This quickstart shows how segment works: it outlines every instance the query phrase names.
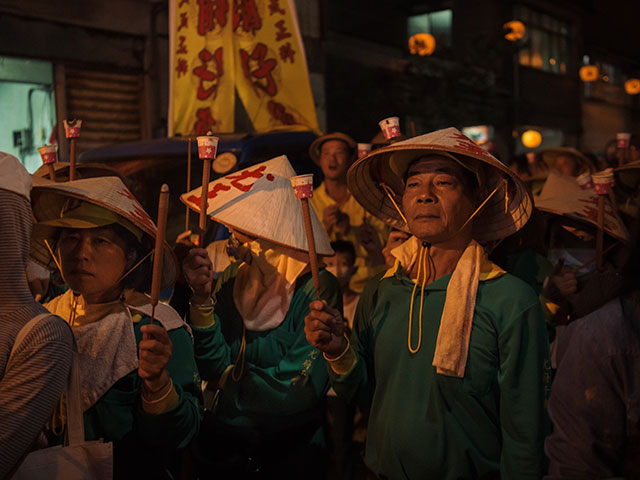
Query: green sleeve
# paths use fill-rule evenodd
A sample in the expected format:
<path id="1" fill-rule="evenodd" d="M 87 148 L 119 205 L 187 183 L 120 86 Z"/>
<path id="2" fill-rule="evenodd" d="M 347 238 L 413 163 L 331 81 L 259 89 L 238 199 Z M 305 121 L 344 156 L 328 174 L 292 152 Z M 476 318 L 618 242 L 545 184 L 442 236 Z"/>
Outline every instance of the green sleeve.
<path id="1" fill-rule="evenodd" d="M 350 371 L 343 375 L 338 375 L 328 366 L 331 383 L 335 391 L 349 403 L 358 405 L 363 409 L 368 410 L 371 404 L 375 387 L 375 380 L 373 360 L 373 329 L 371 321 L 378 294 L 378 287 L 382 273 L 369 281 L 359 300 L 354 317 L 353 329 L 350 340 L 352 347 L 356 354 L 356 363 Z"/>
<path id="2" fill-rule="evenodd" d="M 158 445 L 168 449 L 185 448 L 197 434 L 203 414 L 203 403 L 200 379 L 194 358 L 194 352 L 192 339 L 185 328 L 178 328 L 168 332 L 172 345 L 172 356 L 168 365 L 167 369 L 179 398 L 177 405 L 159 414 L 150 414 L 143 411 L 142 405 L 137 405 L 137 427 L 141 437 L 151 445 Z M 149 323 L 149 317 L 144 317 L 142 321 L 137 325 L 136 336 L 140 335 L 139 342 L 141 338 L 140 326 Z"/>
<path id="3" fill-rule="evenodd" d="M 309 312 L 309 303 L 317 297 L 310 275 L 303 278 L 292 299 L 285 322 L 290 318 L 294 326 L 291 332 L 292 338 L 287 349 L 274 365 L 269 367 L 262 367 L 251 361 L 248 354 L 245 360 L 243 377 L 237 383 L 229 377 L 219 398 L 220 409 L 231 409 L 246 416 L 265 415 L 272 417 L 293 414 L 308 411 L 326 392 L 328 385 L 325 363 L 321 353 L 310 345 L 306 339 L 304 328 L 304 319 Z M 193 328 L 196 339 L 196 356 L 204 378 L 218 378 L 235 360 L 235 354 L 232 358 L 231 348 L 221 330 L 220 319 L 216 316 L 214 325 L 206 329 Z M 333 308 L 342 309 L 342 299 L 337 282 L 333 276 L 325 271 L 320 271 L 320 296 Z M 241 318 L 231 319 L 224 318 L 223 321 L 241 321 Z"/>
<path id="4" fill-rule="evenodd" d="M 500 391 L 500 424 L 502 433 L 501 476 L 502 480 L 513 479 L 541 479 L 545 469 L 545 459 L 543 451 L 543 442 L 549 428 L 549 422 L 545 407 L 550 385 L 550 366 L 548 340 L 544 320 L 539 301 L 522 311 L 518 311 L 517 304 L 513 305 L 504 326 L 498 337 L 500 368 L 498 379 Z"/>

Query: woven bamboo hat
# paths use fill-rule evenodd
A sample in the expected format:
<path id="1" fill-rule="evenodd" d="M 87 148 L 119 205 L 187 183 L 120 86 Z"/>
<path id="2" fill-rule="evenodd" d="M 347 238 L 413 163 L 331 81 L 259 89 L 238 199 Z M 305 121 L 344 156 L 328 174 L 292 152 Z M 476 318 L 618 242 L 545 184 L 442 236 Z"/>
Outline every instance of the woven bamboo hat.
<path id="1" fill-rule="evenodd" d="M 570 147 L 558 147 L 556 148 L 549 148 L 541 149 L 536 152 L 540 157 L 549 167 L 553 167 L 557 158 L 560 156 L 570 156 L 576 160 L 578 167 L 578 173 L 593 173 L 597 170 L 589 158 L 577 149 Z"/>
<path id="2" fill-rule="evenodd" d="M 598 196 L 592 188 L 582 189 L 574 177 L 565 176 L 553 171 L 551 171 L 546 181 L 539 196 L 535 198 L 535 207 L 542 211 L 568 217 L 597 227 L 598 205 Z M 604 229 L 606 233 L 624 242 L 628 242 L 630 237 L 624 224 L 610 203 L 609 198 L 605 197 L 604 222 Z"/>
<path id="3" fill-rule="evenodd" d="M 122 178 L 119 172 L 115 169 L 104 164 L 87 162 L 88 163 L 80 163 L 76 164 L 76 179 L 109 176 L 114 176 Z M 56 176 L 56 181 L 61 182 L 65 182 L 69 180 L 70 162 L 57 162 L 54 164 L 54 169 Z M 49 170 L 47 165 L 42 164 L 32 175 L 44 178 L 49 179 Z"/>
<path id="4" fill-rule="evenodd" d="M 33 260 L 51 270 L 56 268 L 45 241 L 54 249 L 58 229 L 63 228 L 92 228 L 117 223 L 133 233 L 139 239 L 146 235 L 151 241 L 147 243 L 153 247 L 157 231 L 157 226 L 119 177 L 101 177 L 75 180 L 70 182 L 56 183 L 46 179 L 34 176 L 31 197 L 35 222 L 32 236 L 30 256 Z M 178 273 L 178 261 L 169 245 L 165 242 L 161 290 L 165 289 L 174 284 Z"/>
<path id="5" fill-rule="evenodd" d="M 209 183 L 209 198 L 206 213 L 214 220 L 251 236 L 258 237 L 295 250 L 307 252 L 308 247 L 301 203 L 295 196 L 290 178 L 296 175 L 286 156 L 283 155 L 218 179 Z M 317 253 L 321 255 L 334 255 L 329 239 L 314 210 L 310 208 Z M 200 212 L 201 187 L 181 195 L 181 201 L 197 212 Z"/>
<path id="6" fill-rule="evenodd" d="M 438 153 L 454 157 L 456 161 L 475 173 L 485 198 L 494 192 L 473 220 L 473 237 L 477 242 L 483 243 L 503 238 L 516 232 L 528 221 L 533 208 L 533 201 L 523 182 L 515 173 L 486 151 L 453 127 L 408 139 L 373 151 L 353 164 L 347 175 L 348 187 L 356 199 L 367 211 L 394 227 L 405 231 L 409 231 L 407 226 L 384 187 L 389 188 L 397 205 L 401 205 L 401 198 L 404 188 L 404 176 L 408 167 L 412 162 L 425 155 Z"/>
<path id="7" fill-rule="evenodd" d="M 314 163 L 319 164 L 320 159 L 320 155 L 322 144 L 330 140 L 339 140 L 344 142 L 348 145 L 351 150 L 355 151 L 357 148 L 357 143 L 349 136 L 343 133 L 339 132 L 334 132 L 322 136 L 317 138 L 311 145 L 309 149 L 309 154 Z"/>

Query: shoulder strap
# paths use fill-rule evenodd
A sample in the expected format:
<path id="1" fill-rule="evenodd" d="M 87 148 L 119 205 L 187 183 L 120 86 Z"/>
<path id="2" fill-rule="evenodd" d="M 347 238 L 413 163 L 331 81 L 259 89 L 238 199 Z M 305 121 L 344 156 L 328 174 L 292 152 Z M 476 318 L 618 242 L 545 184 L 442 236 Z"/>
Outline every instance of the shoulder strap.
<path id="1" fill-rule="evenodd" d="M 10 362 L 12 357 L 17 349 L 26 337 L 37 324 L 42 320 L 48 317 L 53 315 L 47 312 L 38 315 L 25 324 L 22 328 L 18 333 L 14 342 L 7 364 Z"/>

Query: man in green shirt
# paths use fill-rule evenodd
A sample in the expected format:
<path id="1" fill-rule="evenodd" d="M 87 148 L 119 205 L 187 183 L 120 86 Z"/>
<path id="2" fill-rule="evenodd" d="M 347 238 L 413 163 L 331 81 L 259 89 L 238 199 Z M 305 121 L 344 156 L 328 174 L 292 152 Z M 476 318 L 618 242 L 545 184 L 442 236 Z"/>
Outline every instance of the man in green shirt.
<path id="1" fill-rule="evenodd" d="M 322 352 L 328 361 L 332 385 L 338 394 L 371 410 L 364 463 L 382 479 L 456 479 L 467 478 L 538 479 L 544 474 L 543 443 L 547 422 L 544 404 L 548 389 L 549 351 L 544 321 L 538 298 L 529 286 L 488 261 L 483 246 L 513 233 L 524 225 L 532 212 L 532 201 L 521 181 L 502 164 L 455 129 L 450 128 L 393 144 L 358 162 L 349 170 L 349 188 L 365 209 L 391 225 L 408 231 L 414 236 L 392 251 L 397 263 L 390 269 L 369 282 L 359 302 L 350 341 L 343 334 L 341 315 L 324 302 L 312 301 L 305 328 L 308 341 Z"/>

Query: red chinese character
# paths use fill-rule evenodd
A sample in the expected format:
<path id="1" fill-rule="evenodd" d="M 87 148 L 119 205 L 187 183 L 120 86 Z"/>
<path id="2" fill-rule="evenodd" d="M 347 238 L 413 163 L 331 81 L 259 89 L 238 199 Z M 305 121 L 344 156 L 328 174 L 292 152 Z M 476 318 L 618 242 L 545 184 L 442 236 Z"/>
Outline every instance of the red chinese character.
<path id="1" fill-rule="evenodd" d="M 279 47 L 279 51 L 280 57 L 283 62 L 285 62 L 288 60 L 292 63 L 294 63 L 294 55 L 296 52 L 292 48 L 290 42 L 285 43 L 287 44 L 282 45 Z"/>
<path id="2" fill-rule="evenodd" d="M 212 116 L 209 108 L 202 108 L 197 110 L 196 114 L 197 120 L 195 123 L 194 128 L 196 135 L 206 135 L 209 130 L 211 130 L 211 127 L 216 124 L 215 120 Z"/>
<path id="3" fill-rule="evenodd" d="M 220 183 L 214 185 L 214 187 L 208 191 L 207 197 L 209 200 L 217 197 L 218 193 L 223 191 L 227 191 L 231 190 L 231 187 Z M 187 201 L 200 206 L 201 200 L 201 195 L 193 194 L 187 197 Z"/>
<path id="4" fill-rule="evenodd" d="M 197 98 L 200 100 L 204 100 L 208 98 L 213 94 L 213 98 L 216 98 L 219 83 L 218 80 L 223 74 L 223 68 L 222 57 L 223 51 L 221 46 L 212 54 L 205 48 L 199 52 L 198 56 L 201 61 L 201 65 L 193 69 L 193 73 L 201 79 L 197 91 Z M 207 69 L 207 63 L 211 61 L 212 59 L 214 62 L 215 71 L 211 71 Z M 208 88 L 204 87 L 204 82 L 215 82 Z"/>
<path id="5" fill-rule="evenodd" d="M 273 15 L 277 13 L 282 14 L 284 15 L 286 12 L 280 8 L 279 1 L 280 0 L 270 0 L 268 8 L 269 8 L 270 15 Z"/>
<path id="6" fill-rule="evenodd" d="M 178 28 L 178 32 L 179 31 L 183 28 L 188 28 L 187 22 L 188 20 L 187 12 L 182 12 L 180 15 L 180 24 Z"/>
<path id="7" fill-rule="evenodd" d="M 179 78 L 187 73 L 188 67 L 187 61 L 183 58 L 178 58 L 178 63 L 176 67 L 176 70 L 178 78 Z"/>
<path id="8" fill-rule="evenodd" d="M 293 35 L 292 34 L 286 31 L 285 20 L 281 20 L 275 23 L 276 28 L 277 26 L 278 32 L 276 32 L 276 41 L 280 41 L 290 37 Z"/>
<path id="9" fill-rule="evenodd" d="M 267 53 L 267 49 L 266 45 L 262 43 L 258 43 L 251 54 L 240 48 L 240 55 L 244 76 L 256 87 L 262 90 L 270 96 L 275 96 L 278 90 L 277 85 L 273 77 L 272 72 L 277 65 L 277 61 L 273 58 L 269 59 L 265 59 Z"/>
<path id="10" fill-rule="evenodd" d="M 284 105 L 274 101 L 269 101 L 267 107 L 268 105 L 268 110 L 272 117 L 284 125 L 292 125 L 296 124 L 294 116 L 286 111 Z"/>
<path id="11" fill-rule="evenodd" d="M 178 49 L 175 54 L 187 54 L 187 48 L 185 44 L 186 36 L 182 35 L 180 36 L 179 37 L 179 42 Z"/>
<path id="12" fill-rule="evenodd" d="M 188 5 L 189 1 L 190 0 L 181 0 L 178 6 L 178 8 L 181 8 L 184 4 Z"/>
<path id="13" fill-rule="evenodd" d="M 239 182 L 250 178 L 259 179 L 262 175 L 267 166 L 263 165 L 253 170 L 246 170 L 237 175 L 230 175 L 224 178 L 231 180 L 231 184 L 233 187 L 245 192 L 249 191 L 255 180 L 248 184 L 243 184 Z"/>
<path id="14" fill-rule="evenodd" d="M 245 32 L 250 32 L 253 34 L 262 27 L 262 23 L 255 0 L 234 0 L 233 15 L 233 31 L 235 32 L 240 24 L 242 22 L 242 30 Z"/>
<path id="15" fill-rule="evenodd" d="M 227 14 L 229 7 L 228 0 L 198 0 L 198 6 L 199 10 L 198 17 L 198 31 L 199 35 L 204 35 L 208 32 L 214 30 L 216 22 L 223 28 L 227 22 Z"/>

